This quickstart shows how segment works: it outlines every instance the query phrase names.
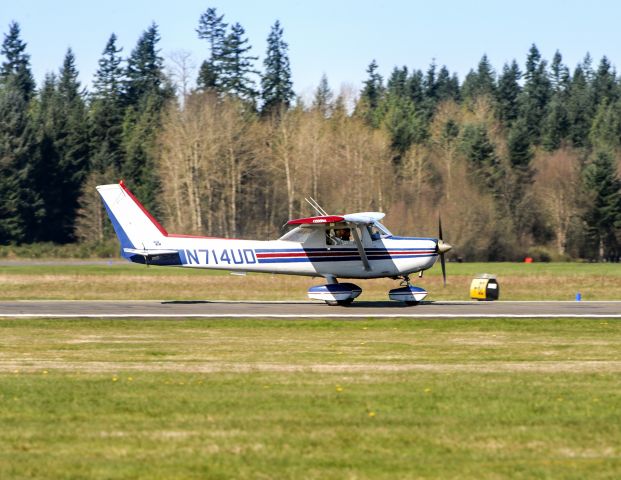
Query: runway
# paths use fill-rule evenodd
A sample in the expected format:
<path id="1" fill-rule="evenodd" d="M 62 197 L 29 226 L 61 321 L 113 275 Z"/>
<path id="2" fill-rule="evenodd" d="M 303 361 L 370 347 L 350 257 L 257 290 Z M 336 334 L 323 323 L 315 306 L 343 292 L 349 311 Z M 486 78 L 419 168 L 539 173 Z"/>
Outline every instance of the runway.
<path id="1" fill-rule="evenodd" d="M 414 307 L 395 302 L 380 301 L 376 302 L 360 301 L 346 307 L 332 307 L 320 302 L 276 302 L 242 301 L 233 302 L 217 301 L 2 301 L 0 305 L 0 318 L 215 318 L 426 318 L 556 318 L 565 317 L 588 318 L 621 318 L 621 301 L 546 301 L 542 302 L 514 301 L 479 302 L 475 301 L 450 301 L 424 302 Z"/>

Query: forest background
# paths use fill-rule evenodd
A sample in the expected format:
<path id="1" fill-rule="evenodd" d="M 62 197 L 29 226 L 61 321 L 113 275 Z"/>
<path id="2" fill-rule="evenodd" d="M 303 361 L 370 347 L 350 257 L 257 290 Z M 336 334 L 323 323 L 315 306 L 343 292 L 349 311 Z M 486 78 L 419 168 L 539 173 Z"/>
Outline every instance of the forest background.
<path id="1" fill-rule="evenodd" d="M 462 81 L 446 67 L 433 63 L 424 69 L 396 67 L 385 80 L 372 60 L 362 89 L 333 91 L 324 75 L 310 100 L 295 97 L 283 28 L 277 20 L 271 28 L 261 72 L 243 27 L 208 7 L 197 21 L 196 34 L 205 41 L 206 55 L 195 82 L 187 58 L 182 52 L 171 58 L 167 69 L 160 54 L 158 25 L 150 24 L 128 56 L 124 58 L 113 33 L 106 42 L 90 92 L 82 87 L 71 48 L 57 74 L 48 74 L 38 89 L 32 74 L 26 45 L 16 21 L 10 24 L 0 51 L 0 246 L 50 242 L 55 244 L 112 245 L 116 240 L 94 186 L 122 179 L 169 231 L 230 237 L 276 238 L 287 219 L 312 214 L 303 197 L 313 196 L 331 213 L 377 210 L 387 212 L 387 226 L 399 234 L 435 235 L 440 213 L 446 238 L 454 245 L 453 257 L 466 260 L 573 259 L 619 261 L 621 250 L 621 79 L 606 56 L 595 62 L 588 53 L 573 69 L 565 65 L 560 51 L 548 62 L 532 44 L 522 67 L 515 59 L 496 71 L 485 54 Z"/>

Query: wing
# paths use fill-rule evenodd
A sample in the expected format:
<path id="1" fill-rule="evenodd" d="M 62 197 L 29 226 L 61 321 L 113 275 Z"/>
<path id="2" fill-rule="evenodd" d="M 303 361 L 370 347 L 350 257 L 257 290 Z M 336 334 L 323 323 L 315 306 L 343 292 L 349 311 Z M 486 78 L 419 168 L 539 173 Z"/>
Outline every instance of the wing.
<path id="1" fill-rule="evenodd" d="M 321 226 L 327 223 L 334 223 L 346 221 L 345 220 L 344 216 L 329 215 L 325 216 L 321 216 L 311 217 L 289 220 L 286 225 L 305 225 L 314 226 L 312 225 Z"/>
<path id="2" fill-rule="evenodd" d="M 286 225 L 306 225 L 311 226 L 315 225 L 320 226 L 327 223 L 335 223 L 344 222 L 368 225 L 366 224 L 371 224 L 384 218 L 385 214 L 380 212 L 362 212 L 343 215 L 330 215 L 310 217 L 289 220 Z"/>

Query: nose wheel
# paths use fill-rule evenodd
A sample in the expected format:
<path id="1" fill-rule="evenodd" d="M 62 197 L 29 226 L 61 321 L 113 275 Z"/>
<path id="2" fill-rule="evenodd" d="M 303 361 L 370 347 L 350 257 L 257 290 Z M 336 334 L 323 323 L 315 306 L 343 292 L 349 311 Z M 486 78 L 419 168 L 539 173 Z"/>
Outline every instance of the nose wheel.
<path id="1" fill-rule="evenodd" d="M 390 300 L 403 302 L 407 305 L 412 306 L 418 305 L 427 295 L 427 291 L 422 288 L 414 286 L 411 283 L 408 275 L 404 275 L 400 284 L 400 287 L 389 291 L 389 296 Z"/>

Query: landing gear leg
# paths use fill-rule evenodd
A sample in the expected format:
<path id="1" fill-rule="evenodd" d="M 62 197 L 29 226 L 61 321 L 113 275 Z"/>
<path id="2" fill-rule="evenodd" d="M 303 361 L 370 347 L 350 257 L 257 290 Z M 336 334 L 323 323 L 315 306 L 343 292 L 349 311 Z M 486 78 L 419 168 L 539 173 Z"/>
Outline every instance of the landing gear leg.
<path id="1" fill-rule="evenodd" d="M 410 279 L 408 275 L 405 275 L 401 278 L 403 278 L 402 282 L 399 284 L 403 287 L 412 287 Z M 415 306 L 421 303 L 419 302 L 421 301 L 411 300 L 405 300 L 404 303 L 409 306 Z"/>

